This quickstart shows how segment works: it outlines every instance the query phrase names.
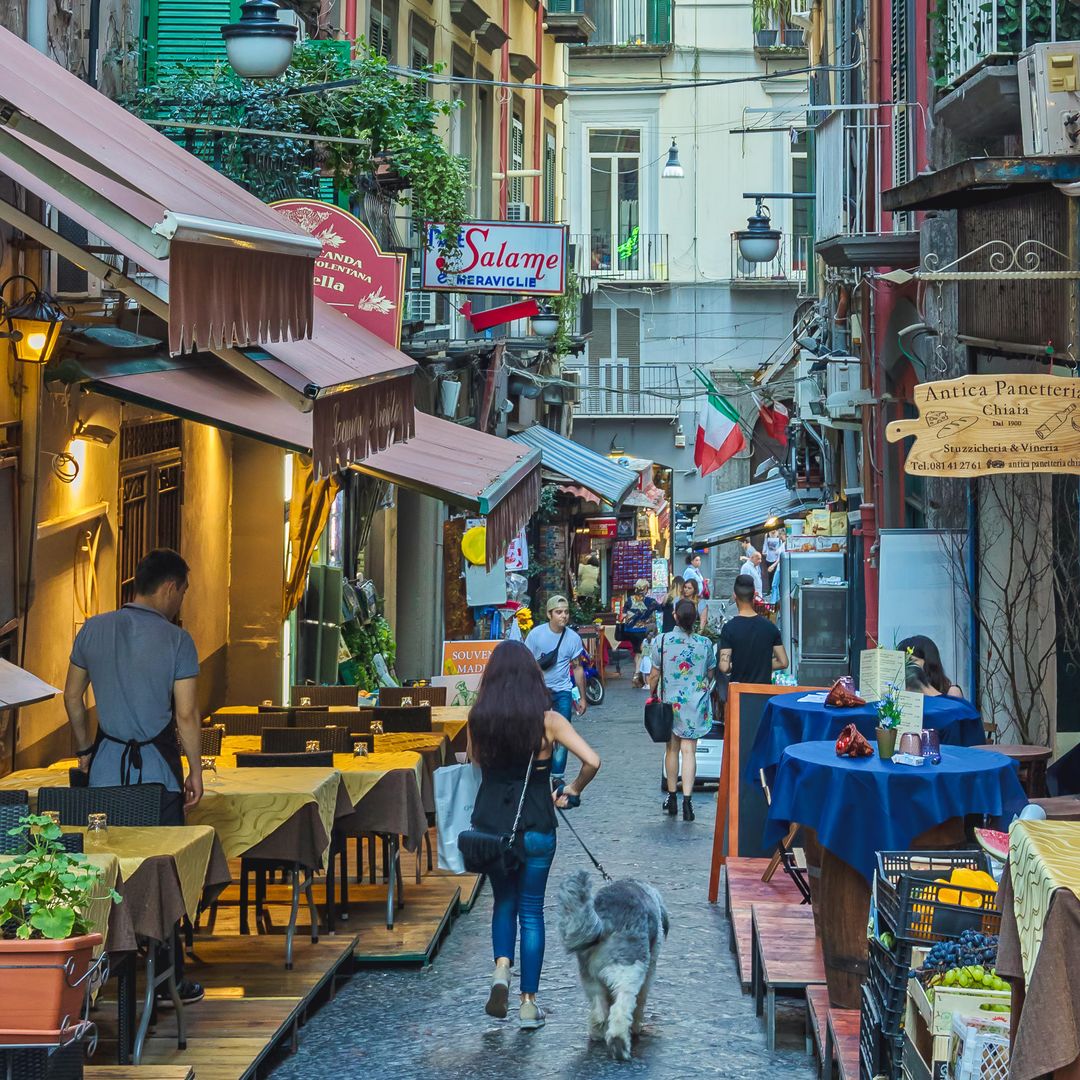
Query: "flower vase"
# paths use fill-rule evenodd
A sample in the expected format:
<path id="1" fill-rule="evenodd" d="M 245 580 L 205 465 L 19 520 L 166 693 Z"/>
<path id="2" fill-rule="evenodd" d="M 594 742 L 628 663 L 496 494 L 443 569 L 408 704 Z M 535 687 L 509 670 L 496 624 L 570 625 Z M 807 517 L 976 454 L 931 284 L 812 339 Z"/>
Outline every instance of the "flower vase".
<path id="1" fill-rule="evenodd" d="M 896 729 L 889 729 L 878 727 L 876 729 L 876 738 L 879 757 L 884 760 L 890 760 L 894 753 L 896 744 L 897 734 Z"/>

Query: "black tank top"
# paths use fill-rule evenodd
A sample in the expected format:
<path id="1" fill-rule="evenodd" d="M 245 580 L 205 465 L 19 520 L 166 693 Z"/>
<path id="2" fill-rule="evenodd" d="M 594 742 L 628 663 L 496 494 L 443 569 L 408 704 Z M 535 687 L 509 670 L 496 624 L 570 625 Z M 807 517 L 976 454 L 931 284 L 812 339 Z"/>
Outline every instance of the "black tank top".
<path id="1" fill-rule="evenodd" d="M 498 834 L 509 833 L 512 829 L 527 770 L 527 762 L 518 767 L 500 768 L 482 768 L 482 780 L 473 811 L 472 822 L 475 829 Z M 529 832 L 553 833 L 558 826 L 550 786 L 551 758 L 534 762 L 525 797 L 518 835 Z"/>

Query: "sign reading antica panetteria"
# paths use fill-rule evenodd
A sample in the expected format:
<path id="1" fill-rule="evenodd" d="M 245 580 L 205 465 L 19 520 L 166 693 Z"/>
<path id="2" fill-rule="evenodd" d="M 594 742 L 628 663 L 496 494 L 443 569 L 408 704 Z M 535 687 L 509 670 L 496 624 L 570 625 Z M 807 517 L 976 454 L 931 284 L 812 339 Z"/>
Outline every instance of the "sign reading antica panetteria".
<path id="1" fill-rule="evenodd" d="M 906 459 L 905 472 L 914 475 L 973 476 L 1007 472 L 1039 472 L 1080 473 L 1080 380 L 1048 375 L 973 375 L 916 385 L 913 398 L 921 413 L 918 418 L 889 422 L 885 432 L 890 443 L 915 435 Z"/>

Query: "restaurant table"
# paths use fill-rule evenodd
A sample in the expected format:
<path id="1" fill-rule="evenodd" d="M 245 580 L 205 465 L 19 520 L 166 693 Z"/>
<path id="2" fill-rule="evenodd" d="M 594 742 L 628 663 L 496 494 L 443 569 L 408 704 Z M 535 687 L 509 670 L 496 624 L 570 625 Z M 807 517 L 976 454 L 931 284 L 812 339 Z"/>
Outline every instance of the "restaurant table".
<path id="1" fill-rule="evenodd" d="M 766 704 L 744 773 L 747 782 L 758 784 L 761 769 L 771 778 L 770 770 L 778 765 L 784 749 L 791 745 L 810 741 L 835 740 L 847 724 L 854 723 L 873 746 L 878 721 L 874 703 L 851 708 L 843 708 L 799 700 L 804 694 L 790 693 L 774 696 Z M 924 698 L 924 727 L 938 730 L 941 745 L 973 746 L 985 743 L 985 735 L 980 715 L 973 704 L 964 699 L 941 696 Z"/>
<path id="2" fill-rule="evenodd" d="M 1010 855 L 999 889 L 1002 918 L 996 969 L 1013 987 L 1012 1047 L 1009 1071 L 1010 1080 L 1031 1080 L 1051 1073 L 1055 1080 L 1076 1080 L 1080 1075 L 1080 824 L 1064 821 L 1017 821 L 1010 830 Z"/>
<path id="3" fill-rule="evenodd" d="M 941 764 L 909 767 L 880 759 L 876 754 L 864 758 L 837 757 L 833 740 L 802 743 L 785 748 L 771 790 L 771 800 L 764 838 L 767 846 L 775 845 L 795 822 L 813 832 L 807 855 L 820 844 L 820 884 L 814 896 L 831 1003 L 838 1008 L 859 1008 L 859 984 L 866 968 L 865 929 L 877 852 L 934 848 L 951 822 L 957 823 L 956 840 L 962 839 L 961 825 L 966 814 L 979 814 L 1008 820 L 1028 802 L 1019 783 L 1015 764 L 1001 755 L 972 748 L 943 746 Z"/>

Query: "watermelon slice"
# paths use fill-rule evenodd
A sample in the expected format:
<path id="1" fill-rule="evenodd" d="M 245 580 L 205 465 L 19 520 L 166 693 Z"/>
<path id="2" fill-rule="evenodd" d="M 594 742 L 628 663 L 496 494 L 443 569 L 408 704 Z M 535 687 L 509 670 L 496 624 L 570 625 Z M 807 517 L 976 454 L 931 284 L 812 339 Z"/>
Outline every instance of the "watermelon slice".
<path id="1" fill-rule="evenodd" d="M 979 845 L 992 858 L 1003 863 L 1009 857 L 1009 833 L 978 827 L 975 831 L 975 838 Z"/>

